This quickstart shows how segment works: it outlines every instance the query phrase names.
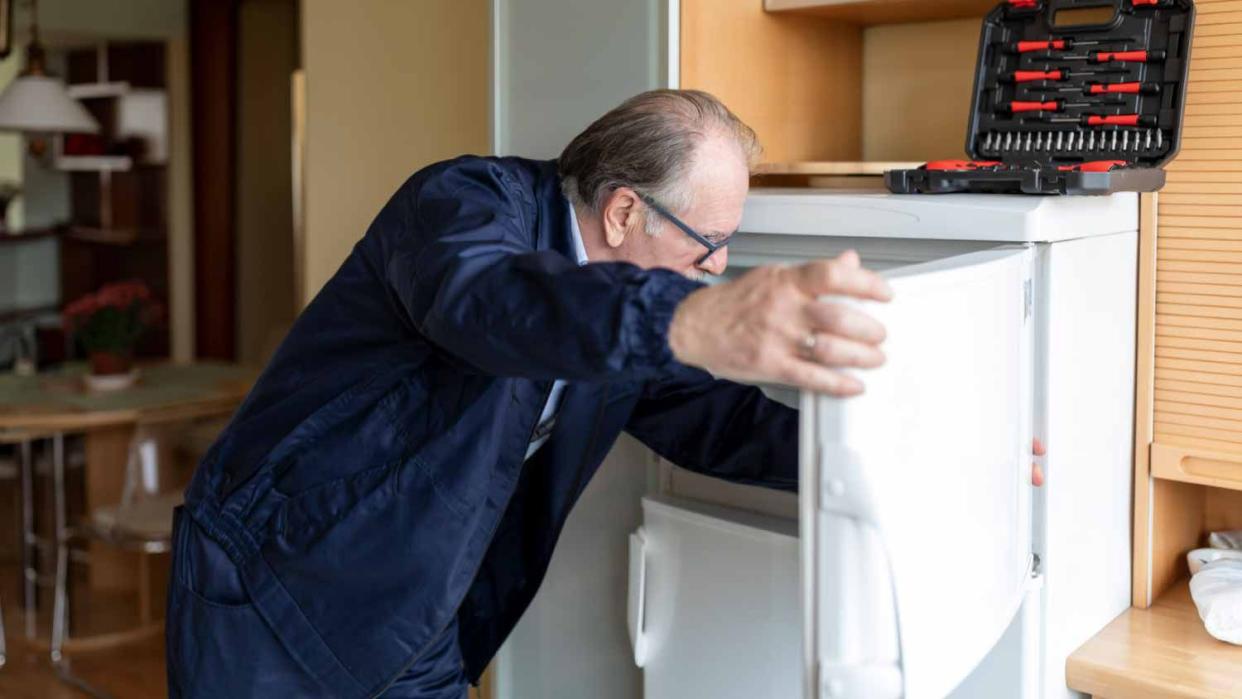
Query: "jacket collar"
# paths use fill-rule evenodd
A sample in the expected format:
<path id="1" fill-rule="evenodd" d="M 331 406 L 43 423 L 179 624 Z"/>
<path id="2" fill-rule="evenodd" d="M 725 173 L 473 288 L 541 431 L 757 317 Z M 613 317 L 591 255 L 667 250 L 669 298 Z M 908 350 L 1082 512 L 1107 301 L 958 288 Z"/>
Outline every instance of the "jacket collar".
<path id="1" fill-rule="evenodd" d="M 540 162 L 537 169 L 535 196 L 539 209 L 538 223 L 539 229 L 538 240 L 544 243 L 546 247 L 562 254 L 571 260 L 577 261 L 577 250 L 573 241 L 571 223 L 572 210 L 561 190 L 561 181 L 556 160 Z"/>

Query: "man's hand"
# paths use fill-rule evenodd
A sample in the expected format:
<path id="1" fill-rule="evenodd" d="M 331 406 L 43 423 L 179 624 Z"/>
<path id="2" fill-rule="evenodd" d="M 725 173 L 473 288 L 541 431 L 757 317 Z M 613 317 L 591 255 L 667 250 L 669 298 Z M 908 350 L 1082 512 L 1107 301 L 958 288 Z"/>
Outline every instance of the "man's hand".
<path id="1" fill-rule="evenodd" d="M 820 296 L 831 295 L 886 302 L 892 299 L 891 289 L 880 276 L 861 267 L 858 255 L 851 250 L 832 260 L 817 261 L 796 267 L 769 266 L 756 269 L 736 280 L 691 293 L 677 308 L 669 330 L 669 344 L 678 361 L 701 368 L 718 377 L 737 381 L 782 383 L 841 397 L 855 396 L 863 391 L 862 382 L 835 369 L 880 367 L 886 359 L 878 347 L 887 335 L 882 325 L 867 314 L 843 304 L 819 301 Z"/>
<path id="2" fill-rule="evenodd" d="M 1042 468 L 1038 462 L 1033 461 L 1032 466 L 1031 481 L 1034 486 L 1039 487 L 1044 484 L 1044 474 Z M 1037 457 L 1042 457 L 1046 455 L 1046 448 L 1038 438 L 1034 438 L 1032 445 L 1032 454 Z"/>

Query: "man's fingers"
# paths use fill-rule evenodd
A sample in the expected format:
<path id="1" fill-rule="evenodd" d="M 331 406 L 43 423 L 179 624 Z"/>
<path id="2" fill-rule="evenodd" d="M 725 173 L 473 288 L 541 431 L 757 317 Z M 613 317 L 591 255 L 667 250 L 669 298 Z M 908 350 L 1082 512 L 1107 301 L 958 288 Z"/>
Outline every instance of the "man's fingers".
<path id="1" fill-rule="evenodd" d="M 840 263 L 848 267 L 855 268 L 861 267 L 861 260 L 857 252 L 857 251 L 851 249 L 844 252 L 836 258 Z"/>
<path id="2" fill-rule="evenodd" d="M 1037 463 L 1032 463 L 1031 481 L 1033 486 L 1040 487 L 1044 484 L 1045 480 L 1043 470 Z"/>
<path id="3" fill-rule="evenodd" d="M 863 392 L 863 384 L 855 378 L 812 362 L 794 359 L 785 365 L 780 373 L 782 382 L 796 387 L 843 398 L 855 396 Z"/>
<path id="4" fill-rule="evenodd" d="M 1043 444 L 1038 438 L 1034 438 L 1032 444 L 1032 451 L 1034 455 L 1042 457 L 1046 455 L 1046 448 Z"/>
<path id="5" fill-rule="evenodd" d="M 883 365 L 886 360 L 885 355 L 878 349 L 868 344 L 861 343 L 840 337 L 818 334 L 815 345 L 808 353 L 810 359 L 829 367 L 844 367 L 872 369 Z"/>
<path id="6" fill-rule="evenodd" d="M 808 325 L 814 330 L 831 334 L 859 342 L 875 345 L 883 342 L 887 336 L 885 327 L 869 315 L 857 309 L 845 304 L 817 300 L 806 305 Z"/>
<path id="7" fill-rule="evenodd" d="M 801 265 L 794 270 L 797 285 L 805 293 L 813 297 L 828 295 L 842 295 L 862 299 L 886 302 L 892 299 L 892 292 L 887 282 L 877 274 L 869 270 L 847 264 L 839 260 L 821 260 Z"/>

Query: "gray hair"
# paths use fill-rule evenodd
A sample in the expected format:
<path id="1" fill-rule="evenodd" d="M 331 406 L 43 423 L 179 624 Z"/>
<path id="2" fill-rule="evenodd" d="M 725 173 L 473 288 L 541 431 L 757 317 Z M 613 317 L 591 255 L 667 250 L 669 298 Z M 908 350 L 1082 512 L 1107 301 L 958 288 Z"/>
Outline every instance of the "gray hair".
<path id="1" fill-rule="evenodd" d="M 696 90 L 653 90 L 634 96 L 596 120 L 564 149 L 558 163 L 563 192 L 575 206 L 599 212 L 606 198 L 619 187 L 630 187 L 651 196 L 675 212 L 689 208 L 693 194 L 685 184 L 697 145 L 710 134 L 723 134 L 733 138 L 750 168 L 760 157 L 761 149 L 754 131 L 711 94 Z M 656 218 L 648 215 L 645 228 L 653 235 L 660 227 Z"/>

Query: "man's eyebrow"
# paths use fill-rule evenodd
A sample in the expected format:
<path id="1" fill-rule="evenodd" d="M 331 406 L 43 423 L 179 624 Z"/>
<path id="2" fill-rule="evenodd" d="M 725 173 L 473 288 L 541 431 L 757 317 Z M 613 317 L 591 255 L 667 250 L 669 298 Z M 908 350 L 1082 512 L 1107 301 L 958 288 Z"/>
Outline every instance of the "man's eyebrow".
<path id="1" fill-rule="evenodd" d="M 741 229 L 736 229 L 730 232 L 714 231 L 708 232 L 705 237 L 714 242 L 730 238 L 736 235 Z"/>

